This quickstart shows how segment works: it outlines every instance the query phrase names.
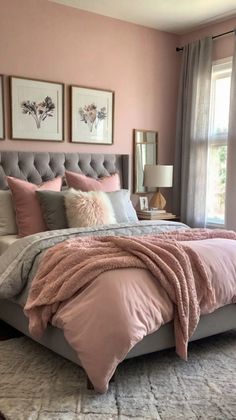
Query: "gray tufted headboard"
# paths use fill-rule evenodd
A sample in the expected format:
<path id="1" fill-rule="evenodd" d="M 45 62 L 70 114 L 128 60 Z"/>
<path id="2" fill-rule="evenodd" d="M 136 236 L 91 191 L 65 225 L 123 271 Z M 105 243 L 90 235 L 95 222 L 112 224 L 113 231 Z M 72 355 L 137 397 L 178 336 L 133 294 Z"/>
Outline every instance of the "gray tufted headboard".
<path id="1" fill-rule="evenodd" d="M 0 189 L 8 189 L 5 177 L 7 175 L 26 180 L 32 183 L 39 184 L 44 181 L 52 179 L 59 175 L 63 175 L 66 169 L 73 172 L 81 173 L 94 178 L 98 178 L 111 175 L 116 172 L 119 172 L 122 187 L 128 189 L 129 187 L 129 155 L 101 154 L 91 154 L 42 152 L 26 152 L 4 151 L 0 153 Z"/>

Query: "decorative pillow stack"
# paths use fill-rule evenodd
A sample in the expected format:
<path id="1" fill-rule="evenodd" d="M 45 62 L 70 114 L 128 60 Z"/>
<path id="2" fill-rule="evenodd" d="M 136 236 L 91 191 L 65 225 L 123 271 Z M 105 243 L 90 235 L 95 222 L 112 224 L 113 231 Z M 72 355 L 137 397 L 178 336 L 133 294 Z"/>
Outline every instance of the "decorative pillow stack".
<path id="1" fill-rule="evenodd" d="M 128 190 L 120 189 L 120 182 L 119 175 L 116 173 L 108 177 L 97 180 L 87 177 L 84 175 L 67 171 L 65 173 L 67 183 L 69 187 L 86 192 L 91 191 L 101 191 L 105 192 L 111 202 L 117 223 L 132 222 L 137 222 L 138 220 L 136 212 L 134 208 L 130 199 L 130 194 Z M 83 198 L 84 202 L 86 200 L 86 196 L 84 194 Z M 70 217 L 67 211 L 67 220 Z M 66 207 L 68 207 L 67 202 L 68 198 L 67 196 L 66 203 Z M 97 194 L 93 194 L 94 199 Z M 89 196 L 88 200 L 91 200 L 91 196 Z"/>
<path id="2" fill-rule="evenodd" d="M 99 180 L 93 179 L 80 174 L 66 171 L 66 177 L 69 188 L 61 192 L 62 178 L 58 177 L 52 180 L 45 182 L 38 186 L 26 181 L 11 177 L 7 177 L 7 182 L 11 191 L 0 191 L 0 235 L 17 235 L 21 237 L 26 236 L 47 230 L 51 230 L 64 229 L 70 227 L 84 227 L 108 224 L 132 222 L 138 222 L 137 216 L 130 199 L 130 194 L 128 190 L 120 189 L 120 184 L 119 175 L 115 174 Z"/>
<path id="3" fill-rule="evenodd" d="M 29 182 L 25 181 L 15 178 L 11 177 L 7 177 L 8 185 L 11 191 L 16 214 L 16 221 L 18 229 L 18 236 L 22 237 L 47 230 L 47 227 L 43 219 L 39 203 L 36 196 L 36 190 L 49 190 L 60 191 L 62 183 L 62 178 L 58 177 L 52 180 L 45 182 L 38 186 Z"/>

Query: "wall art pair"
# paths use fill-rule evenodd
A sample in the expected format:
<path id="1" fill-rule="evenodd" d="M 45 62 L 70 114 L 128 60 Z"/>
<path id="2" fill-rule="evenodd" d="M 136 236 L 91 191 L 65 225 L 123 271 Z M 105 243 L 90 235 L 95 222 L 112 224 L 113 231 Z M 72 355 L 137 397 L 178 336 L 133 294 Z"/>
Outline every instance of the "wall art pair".
<path id="1" fill-rule="evenodd" d="M 11 129 L 12 139 L 36 140 L 51 141 L 64 141 L 64 96 L 65 84 L 11 76 L 10 82 L 11 124 Z M 113 144 L 113 138 L 114 92 L 105 90 L 75 86 L 71 86 L 71 141 L 77 143 L 100 144 Z M 4 119 L 3 88 L 3 77 L 0 75 L 0 138 L 4 139 Z"/>

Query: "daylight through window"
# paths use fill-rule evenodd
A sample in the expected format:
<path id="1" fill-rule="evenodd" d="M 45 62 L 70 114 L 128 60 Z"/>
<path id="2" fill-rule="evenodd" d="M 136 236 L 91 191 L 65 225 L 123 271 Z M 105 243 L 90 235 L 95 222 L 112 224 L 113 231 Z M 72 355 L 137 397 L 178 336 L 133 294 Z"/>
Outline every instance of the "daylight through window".
<path id="1" fill-rule="evenodd" d="M 206 218 L 207 225 L 213 224 L 224 225 L 225 211 L 225 195 L 226 179 L 227 149 L 228 128 L 229 116 L 230 90 L 232 63 L 231 58 L 226 60 L 221 60 L 215 63 L 212 68 L 212 80 L 211 89 L 210 112 L 209 137 L 208 160 L 207 183 Z"/>

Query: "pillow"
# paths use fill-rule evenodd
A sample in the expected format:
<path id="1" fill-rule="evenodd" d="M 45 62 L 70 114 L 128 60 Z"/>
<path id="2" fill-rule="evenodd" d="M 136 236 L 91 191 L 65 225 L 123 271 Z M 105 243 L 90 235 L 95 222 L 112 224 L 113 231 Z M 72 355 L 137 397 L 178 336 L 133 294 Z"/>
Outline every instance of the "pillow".
<path id="1" fill-rule="evenodd" d="M 35 194 L 36 190 L 40 189 L 49 190 L 60 191 L 62 182 L 62 178 L 58 177 L 52 180 L 45 182 L 39 186 L 32 183 L 8 176 L 6 177 L 9 187 L 12 191 L 13 201 L 16 213 L 16 220 L 18 228 L 18 235 L 21 237 L 26 236 L 46 230 L 46 226 L 43 219 L 41 212 L 40 205 Z"/>
<path id="2" fill-rule="evenodd" d="M 118 223 L 133 222 L 138 222 L 138 218 L 136 212 L 130 199 L 130 193 L 128 190 L 122 189 L 121 190 L 107 193 L 107 195 L 109 198 L 112 204 L 115 216 L 116 219 Z"/>
<path id="3" fill-rule="evenodd" d="M 110 201 L 104 192 L 100 191 L 94 191 L 86 192 L 78 191 L 71 189 L 65 197 L 65 203 L 67 219 L 69 227 L 85 227 L 99 225 L 116 223 L 116 221 L 112 206 Z"/>
<path id="4" fill-rule="evenodd" d="M 12 195 L 10 191 L 4 191 L 0 190 L 0 234 L 1 236 L 8 235 L 15 235 L 17 234 L 17 230 L 16 219 L 14 208 L 13 206 Z"/>
<path id="5" fill-rule="evenodd" d="M 102 178 L 98 180 L 94 179 L 95 178 L 88 177 L 82 174 L 66 171 L 65 174 L 67 183 L 69 187 L 83 191 L 99 191 L 108 192 L 115 191 L 120 189 L 120 182 L 119 175 L 116 173 L 110 176 Z"/>
<path id="6" fill-rule="evenodd" d="M 51 191 L 45 191 L 38 190 L 36 193 L 39 200 L 44 220 L 49 230 L 53 230 L 62 229 L 68 228 L 68 225 L 66 215 L 64 199 L 69 190 L 59 192 Z M 123 189 L 113 192 L 106 193 L 111 202 L 115 216 L 116 222 L 120 223 L 131 222 L 137 222 L 138 218 L 135 210 L 130 199 L 130 194 L 128 190 Z"/>
<path id="7" fill-rule="evenodd" d="M 61 192 L 52 191 L 36 190 L 36 194 L 40 204 L 44 221 L 48 229 L 51 230 L 63 229 L 68 227 L 65 210 L 64 198 L 68 191 L 59 191 Z"/>

